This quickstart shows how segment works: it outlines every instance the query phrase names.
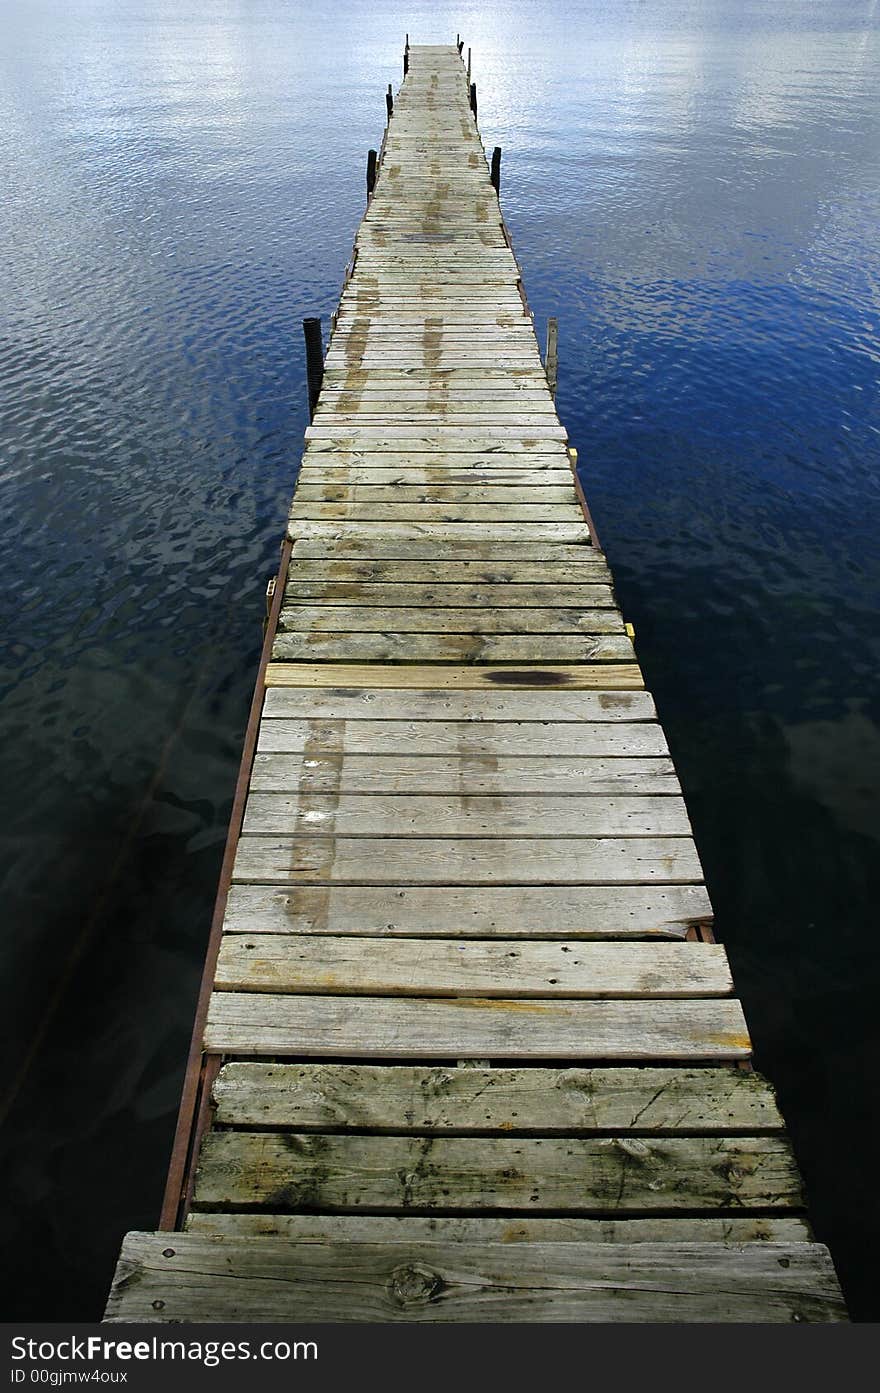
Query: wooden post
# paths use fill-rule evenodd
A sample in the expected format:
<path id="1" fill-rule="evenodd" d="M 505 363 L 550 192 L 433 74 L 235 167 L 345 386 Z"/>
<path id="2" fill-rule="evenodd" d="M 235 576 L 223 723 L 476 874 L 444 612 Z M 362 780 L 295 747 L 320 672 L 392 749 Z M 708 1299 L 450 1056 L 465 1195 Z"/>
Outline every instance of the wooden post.
<path id="1" fill-rule="evenodd" d="M 408 73 L 409 59 L 409 51 L 407 47 L 404 51 L 403 60 L 403 76 L 406 77 Z"/>
<path id="2" fill-rule="evenodd" d="M 470 106 L 476 122 L 477 116 L 477 93 L 476 84 L 472 83 L 470 86 Z"/>
<path id="3" fill-rule="evenodd" d="M 313 419 L 323 380 L 323 348 L 320 316 L 303 318 L 303 329 L 306 347 L 306 362 L 310 420 Z"/>
<path id="4" fill-rule="evenodd" d="M 470 82 L 471 74 L 471 47 L 468 48 L 467 73 L 468 82 Z"/>
<path id="5" fill-rule="evenodd" d="M 501 146 L 494 147 L 491 159 L 491 181 L 496 193 L 500 193 Z"/>
<path id="6" fill-rule="evenodd" d="M 557 388 L 558 370 L 558 320 L 554 317 L 548 317 L 545 356 L 545 371 L 551 395 L 555 398 Z"/>
<path id="7" fill-rule="evenodd" d="M 457 48 L 460 57 L 462 55 L 463 47 L 463 40 L 459 37 L 457 41 Z"/>
<path id="8" fill-rule="evenodd" d="M 372 194 L 375 187 L 378 155 L 376 150 L 372 149 L 368 151 L 367 162 L 367 172 L 366 177 L 368 198 Z"/>
<path id="9" fill-rule="evenodd" d="M 394 106 L 392 85 L 389 83 L 386 94 L 387 117 L 390 122 L 392 116 Z"/>

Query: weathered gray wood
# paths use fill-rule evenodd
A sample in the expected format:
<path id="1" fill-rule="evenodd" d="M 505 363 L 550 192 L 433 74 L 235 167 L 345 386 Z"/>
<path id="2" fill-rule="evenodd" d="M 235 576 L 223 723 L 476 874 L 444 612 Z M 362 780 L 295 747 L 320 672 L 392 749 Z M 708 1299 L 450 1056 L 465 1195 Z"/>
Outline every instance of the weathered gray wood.
<path id="1" fill-rule="evenodd" d="M 251 772 L 250 791 L 282 793 L 294 789 L 304 792 L 393 794 L 408 793 L 474 795 L 534 794 L 539 793 L 673 795 L 681 791 L 670 759 L 571 759 L 547 757 L 459 756 L 453 761 L 447 757 L 418 755 L 350 755 L 331 749 L 324 753 L 277 754 L 257 752 Z"/>
<path id="2" fill-rule="evenodd" d="M 293 519 L 288 523 L 288 536 L 294 541 L 307 539 L 322 540 L 338 536 L 341 530 L 348 531 L 350 544 L 366 541 L 370 546 L 386 548 L 395 541 L 428 540 L 442 552 L 445 543 L 459 541 L 471 543 L 502 543 L 509 547 L 524 542 L 541 542 L 588 543 L 590 539 L 587 523 L 536 521 L 531 523 L 495 521 L 491 523 L 405 520 L 397 522 L 361 521 L 352 520 L 341 526 L 339 520 Z"/>
<path id="3" fill-rule="evenodd" d="M 385 754 L 401 753 L 448 756 L 452 758 L 514 755 L 571 757 L 669 757 L 661 725 L 655 722 L 601 720 L 588 722 L 572 719 L 533 721 L 490 720 L 392 719 L 390 711 L 387 719 L 373 719 L 365 715 L 358 719 L 271 719 L 261 723 L 257 748 L 264 752 L 287 752 Z"/>
<path id="4" fill-rule="evenodd" d="M 194 1195 L 194 1208 L 270 1208 L 274 1211 L 306 1209 L 500 1210 L 584 1212 L 797 1209 L 804 1203 L 801 1183 L 788 1141 L 779 1136 L 603 1137 L 425 1137 L 214 1131 L 203 1142 Z"/>
<path id="5" fill-rule="evenodd" d="M 292 1239 L 299 1243 L 348 1242 L 400 1243 L 427 1240 L 457 1242 L 550 1242 L 605 1243 L 713 1242 L 735 1244 L 751 1242 L 774 1243 L 803 1243 L 813 1238 L 806 1220 L 788 1216 L 633 1218 L 512 1218 L 391 1215 L 386 1216 L 285 1214 L 197 1211 L 188 1215 L 186 1230 L 197 1234 L 232 1237 L 262 1236 Z"/>
<path id="6" fill-rule="evenodd" d="M 450 996 L 514 998 L 680 998 L 722 996 L 732 992 L 732 980 L 723 947 L 704 943 L 613 943 L 438 940 L 244 934 L 225 934 L 215 974 L 216 990 L 445 997 Z"/>
<path id="7" fill-rule="evenodd" d="M 272 650 L 272 660 L 319 660 L 349 662 L 474 662 L 493 663 L 552 662 L 631 663 L 635 660 L 632 644 L 627 635 L 575 635 L 555 633 L 479 633 L 343 632 L 326 633 L 312 630 L 278 632 Z"/>
<path id="8" fill-rule="evenodd" d="M 270 687 L 265 694 L 262 719 L 357 720 L 370 718 L 383 720 L 501 722 L 505 721 L 613 723 L 653 722 L 657 715 L 650 693 L 643 691 L 560 691 L 551 689 L 524 691 L 503 689 L 466 691 L 444 690 L 375 690 L 371 688 L 329 688 L 313 692 L 295 688 Z M 589 753 L 582 744 L 574 758 Z M 666 750 L 661 731 L 658 727 L 663 755 Z"/>
<path id="9" fill-rule="evenodd" d="M 457 583 L 445 577 L 429 583 L 314 581 L 304 579 L 297 568 L 293 568 L 282 617 L 295 608 L 320 603 L 328 607 L 360 605 L 383 609 L 424 608 L 442 610 L 478 609 L 505 612 L 532 608 L 548 615 L 559 609 L 574 609 L 581 616 L 599 609 L 611 610 L 615 604 L 608 584 L 585 583 L 573 585 L 528 583 L 485 585 L 481 586 Z M 485 622 L 488 616 L 482 613 L 480 623 Z M 623 623 L 615 612 L 615 622 Z"/>
<path id="10" fill-rule="evenodd" d="M 335 504 L 307 501 L 299 502 L 296 494 L 290 512 L 291 523 L 301 519 L 333 521 L 350 520 L 386 522 L 403 521 L 470 522 L 491 526 L 497 522 L 576 522 L 581 518 L 578 503 L 495 504 L 489 511 L 479 504 L 401 502 L 397 503 L 373 503 L 362 501 Z"/>
<path id="11" fill-rule="evenodd" d="M 322 450 L 334 454 L 357 449 L 374 453 L 385 452 L 412 456 L 426 453 L 473 452 L 498 452 L 524 454 L 546 454 L 555 440 L 567 439 L 563 429 L 506 427 L 479 428 L 468 431 L 459 426 L 435 425 L 431 426 L 398 428 L 392 431 L 361 425 L 356 428 L 346 428 L 340 425 L 308 428 L 304 436 L 315 453 Z"/>
<path id="12" fill-rule="evenodd" d="M 711 905 L 704 885 L 639 886 L 635 885 L 540 887 L 481 886 L 445 887 L 439 895 L 433 887 L 405 886 L 349 887 L 336 885 L 279 887 L 268 884 L 233 884 L 230 889 L 225 920 L 226 931 L 239 933 L 332 934 L 404 936 L 554 938 L 684 938 L 690 926 L 711 919 Z"/>
<path id="13" fill-rule="evenodd" d="M 359 596 L 347 604 L 329 602 L 284 606 L 279 617 L 279 632 L 284 634 L 303 633 L 310 635 L 325 633 L 429 634 L 526 635 L 625 635 L 623 620 L 618 611 L 611 607 L 596 609 L 511 607 L 502 604 L 485 609 L 474 607 L 461 608 L 438 599 L 434 607 L 426 605 L 391 607 L 359 602 Z M 626 654 L 631 654 L 631 647 L 627 643 Z"/>
<path id="14" fill-rule="evenodd" d="M 310 688 L 369 687 L 375 690 L 383 689 L 492 690 L 596 690 L 607 694 L 614 690 L 628 691 L 642 689 L 644 684 L 637 664 L 562 664 L 525 662 L 459 665 L 393 664 L 324 661 L 306 662 L 287 660 L 269 662 L 266 671 L 266 687 Z"/>
<path id="15" fill-rule="evenodd" d="M 485 481 L 473 484 L 465 482 L 418 485 L 335 482 L 327 480 L 319 485 L 301 477 L 296 490 L 297 502 L 369 503 L 435 503 L 449 506 L 468 503 L 491 509 L 487 517 L 494 514 L 496 504 L 514 505 L 575 504 L 575 495 L 571 478 L 561 485 L 506 485 L 495 487 Z"/>
<path id="16" fill-rule="evenodd" d="M 268 1238 L 219 1238 L 164 1232 L 126 1235 L 104 1316 L 107 1322 L 249 1321 L 442 1322 L 739 1322 L 845 1321 L 846 1313 L 829 1254 L 823 1245 L 752 1243 L 734 1246 L 718 1243 L 669 1244 L 505 1243 L 300 1243 Z"/>
<path id="17" fill-rule="evenodd" d="M 474 1068 L 371 1065 L 246 1063 L 232 1062 L 223 1066 L 212 1088 L 220 1125 L 323 1131 L 351 1128 L 378 1132 L 588 1134 L 603 1132 L 748 1133 L 782 1132 L 783 1124 L 771 1086 L 760 1074 L 736 1068 Z"/>
<path id="18" fill-rule="evenodd" d="M 596 568 L 606 571 L 604 556 L 586 543 L 563 544 L 554 540 L 510 543 L 504 539 L 456 537 L 436 540 L 431 533 L 405 538 L 361 529 L 353 535 L 339 529 L 327 531 L 320 537 L 298 539 L 293 543 L 291 567 L 295 568 L 304 563 L 357 566 L 375 568 L 377 577 L 381 577 L 383 567 L 399 568 L 398 575 L 409 569 L 412 581 L 425 583 L 435 567 L 458 571 L 470 584 L 494 583 L 488 578 L 497 576 L 501 582 L 512 583 L 513 568 L 524 568 L 527 584 L 530 570 L 538 581 L 543 574 L 548 581 L 595 583 Z M 521 546 L 523 556 L 515 556 Z"/>
<path id="19" fill-rule="evenodd" d="M 688 837 L 691 828 L 682 799 L 673 796 L 604 795 L 585 793 L 517 795 L 505 797 L 465 793 L 439 795 L 410 793 L 400 790 L 389 795 L 363 795 L 335 790 L 328 792 L 300 788 L 283 792 L 251 792 L 244 816 L 243 833 L 393 837 L 474 837 L 591 838 L 607 836 L 640 837 Z"/>
<path id="20" fill-rule="evenodd" d="M 456 838 L 293 835 L 282 836 L 246 835 L 239 840 L 233 874 L 238 881 L 291 884 L 318 883 L 474 885 L 497 884 L 581 884 L 699 882 L 703 877 L 695 847 L 689 837 L 528 838 L 524 837 Z"/>
<path id="21" fill-rule="evenodd" d="M 440 490 L 462 486 L 468 487 L 478 502 L 484 488 L 490 488 L 503 497 L 521 493 L 526 499 L 533 488 L 571 488 L 571 475 L 559 467 L 529 468 L 485 467 L 457 467 L 430 466 L 426 461 L 419 467 L 396 470 L 381 466 L 339 467 L 307 463 L 301 466 L 299 477 L 301 487 L 373 487 L 433 490 L 442 499 Z M 568 581 L 574 580 L 569 570 L 562 578 Z M 413 578 L 422 582 L 424 574 Z"/>
<path id="22" fill-rule="evenodd" d="M 750 1043 L 739 1002 L 728 998 L 678 1001 L 502 1001 L 467 998 L 444 1000 L 217 992 L 211 998 L 205 1034 L 205 1048 L 216 1053 L 398 1059 L 606 1059 L 667 1061 L 733 1060 L 750 1056 Z"/>

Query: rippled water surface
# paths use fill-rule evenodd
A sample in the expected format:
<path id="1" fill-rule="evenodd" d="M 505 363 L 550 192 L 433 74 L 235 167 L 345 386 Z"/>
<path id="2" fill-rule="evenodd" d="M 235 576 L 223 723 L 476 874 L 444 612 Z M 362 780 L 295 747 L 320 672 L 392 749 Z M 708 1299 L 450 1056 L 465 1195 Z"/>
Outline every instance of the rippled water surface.
<path id="1" fill-rule="evenodd" d="M 540 333 L 548 313 L 560 316 L 560 412 L 579 451 L 585 486 L 674 751 L 759 1058 L 776 1081 L 806 1177 L 818 1233 L 831 1245 L 855 1315 L 879 1318 L 867 1262 L 880 1236 L 875 1178 L 880 770 L 877 610 L 880 597 L 878 225 L 880 174 L 880 16 L 876 0 L 629 0 L 397 5 L 339 0 L 325 17 L 296 0 L 2 0 L 0 57 L 3 289 L 0 305 L 0 473 L 3 499 L 2 754 L 3 921 L 0 1012 L 7 1107 L 3 1230 L 9 1317 L 93 1319 L 101 1309 L 122 1231 L 155 1224 L 257 654 L 266 577 L 273 571 L 306 423 L 301 316 L 332 311 L 363 204 L 364 151 L 382 136 L 385 84 L 398 80 L 402 40 L 451 42 L 459 29 L 473 48 L 484 142 L 504 146 L 503 201 Z"/>

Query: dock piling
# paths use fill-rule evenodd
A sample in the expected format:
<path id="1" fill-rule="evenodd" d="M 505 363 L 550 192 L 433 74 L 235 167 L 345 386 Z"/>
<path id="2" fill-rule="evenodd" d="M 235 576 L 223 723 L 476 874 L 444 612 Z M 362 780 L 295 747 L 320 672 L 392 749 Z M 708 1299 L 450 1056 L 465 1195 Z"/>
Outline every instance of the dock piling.
<path id="1" fill-rule="evenodd" d="M 477 90 L 475 82 L 470 84 L 470 108 L 473 114 L 475 122 L 477 119 Z"/>
<path id="2" fill-rule="evenodd" d="M 491 183 L 497 194 L 500 194 L 501 146 L 494 147 L 491 159 Z"/>
<path id="3" fill-rule="evenodd" d="M 376 177 L 378 153 L 375 149 L 369 149 L 367 159 L 367 171 L 366 175 L 367 191 L 368 197 L 372 195 L 376 182 Z"/>
<path id="4" fill-rule="evenodd" d="M 558 321 L 556 317 L 549 317 L 547 323 L 546 345 L 545 352 L 545 370 L 551 395 L 555 398 L 558 378 Z"/>
<path id="5" fill-rule="evenodd" d="M 303 319 L 303 327 L 306 349 L 306 363 L 310 419 L 313 419 L 323 380 L 323 347 L 320 317 L 308 317 Z"/>
<path id="6" fill-rule="evenodd" d="M 392 85 L 389 82 L 386 93 L 386 98 L 387 117 L 389 122 L 393 114 L 394 105 Z"/>

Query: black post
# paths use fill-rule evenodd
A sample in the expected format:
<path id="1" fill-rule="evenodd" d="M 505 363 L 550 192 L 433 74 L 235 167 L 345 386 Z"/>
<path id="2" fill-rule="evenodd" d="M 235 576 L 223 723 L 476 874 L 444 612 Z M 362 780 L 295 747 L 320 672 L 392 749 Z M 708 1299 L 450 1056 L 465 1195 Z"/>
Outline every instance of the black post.
<path id="1" fill-rule="evenodd" d="M 476 122 L 477 116 L 477 91 L 476 84 L 472 83 L 470 87 L 470 106 Z"/>
<path id="2" fill-rule="evenodd" d="M 404 50 L 403 61 L 403 76 L 406 77 L 408 73 L 409 61 L 409 52 L 408 48 Z"/>
<path id="3" fill-rule="evenodd" d="M 386 97 L 387 115 L 389 122 L 392 116 L 394 104 L 393 97 L 392 86 L 390 83 L 387 88 Z"/>
<path id="4" fill-rule="evenodd" d="M 461 56 L 463 51 L 464 41 L 460 39 L 457 40 L 457 45 L 459 56 Z"/>
<path id="5" fill-rule="evenodd" d="M 367 162 L 367 170 L 366 179 L 368 197 L 372 194 L 374 190 L 376 182 L 377 160 L 378 156 L 376 150 L 372 149 L 368 151 Z"/>
<path id="6" fill-rule="evenodd" d="M 494 147 L 491 159 L 491 182 L 496 192 L 500 195 L 501 147 Z"/>
<path id="7" fill-rule="evenodd" d="M 320 317 L 303 318 L 303 329 L 306 347 L 306 362 L 310 420 L 313 419 L 323 380 L 323 349 L 321 323 Z"/>

